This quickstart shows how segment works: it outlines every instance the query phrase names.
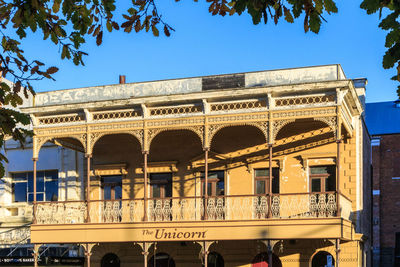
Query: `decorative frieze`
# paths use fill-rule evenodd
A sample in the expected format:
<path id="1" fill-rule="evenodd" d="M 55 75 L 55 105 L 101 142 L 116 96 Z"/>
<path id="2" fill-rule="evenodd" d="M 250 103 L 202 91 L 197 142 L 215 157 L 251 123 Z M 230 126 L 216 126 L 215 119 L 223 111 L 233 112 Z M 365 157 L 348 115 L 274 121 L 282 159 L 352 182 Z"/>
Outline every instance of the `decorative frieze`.
<path id="1" fill-rule="evenodd" d="M 266 100 L 251 100 L 249 101 L 241 101 L 216 103 L 212 103 L 210 104 L 210 108 L 211 112 L 221 112 L 238 111 L 245 110 L 258 111 L 266 108 Z"/>
<path id="2" fill-rule="evenodd" d="M 67 115 L 48 116 L 43 117 L 39 117 L 38 120 L 37 119 L 39 125 L 46 125 L 59 124 L 70 123 L 81 122 L 85 120 L 83 114 L 65 114 Z"/>
<path id="3" fill-rule="evenodd" d="M 266 142 L 270 143 L 274 143 L 278 133 L 283 127 L 299 118 L 312 118 L 326 123 L 335 133 L 336 127 L 336 107 L 308 109 L 273 111 L 263 111 L 266 104 L 264 100 L 250 100 L 252 101 L 221 103 L 213 103 L 211 109 L 216 111 L 221 109 L 240 110 L 246 111 L 245 113 L 212 115 L 197 115 L 200 105 L 185 105 L 174 107 L 162 107 L 164 113 L 172 114 L 179 114 L 183 115 L 187 111 L 194 116 L 186 117 L 169 118 L 163 115 L 163 119 L 151 118 L 151 109 L 149 110 L 150 114 L 150 118 L 144 119 L 140 116 L 138 111 L 131 109 L 127 110 L 98 112 L 98 111 L 92 113 L 92 120 L 84 125 L 77 125 L 50 127 L 36 127 L 34 131 L 36 135 L 36 141 L 34 147 L 34 157 L 37 157 L 39 150 L 44 143 L 51 140 L 59 138 L 74 138 L 80 141 L 86 154 L 91 154 L 96 141 L 105 135 L 112 134 L 131 134 L 137 138 L 143 151 L 148 151 L 151 143 L 155 136 L 163 131 L 180 130 L 186 130 L 193 131 L 201 140 L 203 147 L 210 147 L 213 138 L 218 131 L 226 127 L 233 126 L 253 126 L 257 128 L 264 134 Z M 138 120 L 122 120 L 120 119 L 141 118 Z M 154 112 L 154 116 L 160 114 L 161 111 Z M 271 125 L 269 122 L 270 115 L 272 120 Z M 257 113 L 254 109 L 261 109 Z"/>
<path id="4" fill-rule="evenodd" d="M 320 105 L 335 104 L 335 95 L 312 95 L 310 96 L 302 96 L 288 97 L 276 98 L 275 101 L 275 107 L 290 107 L 302 105 Z"/>
<path id="5" fill-rule="evenodd" d="M 335 115 L 336 113 L 336 109 L 337 108 L 334 107 L 330 108 L 324 108 L 308 109 L 290 110 L 280 111 L 276 111 L 272 113 L 272 118 L 275 119 L 279 119 L 300 118 L 313 118 L 317 116 Z"/>
<path id="6" fill-rule="evenodd" d="M 102 111 L 92 112 L 92 117 L 93 121 L 110 120 L 126 119 L 130 118 L 141 117 L 142 115 L 141 111 L 132 109 L 130 110 L 124 110 L 106 111 Z"/>
<path id="7" fill-rule="evenodd" d="M 201 113 L 202 113 L 202 106 L 200 105 L 183 105 L 179 106 L 161 107 L 159 107 L 149 108 L 150 116 L 164 116 L 183 115 Z"/>

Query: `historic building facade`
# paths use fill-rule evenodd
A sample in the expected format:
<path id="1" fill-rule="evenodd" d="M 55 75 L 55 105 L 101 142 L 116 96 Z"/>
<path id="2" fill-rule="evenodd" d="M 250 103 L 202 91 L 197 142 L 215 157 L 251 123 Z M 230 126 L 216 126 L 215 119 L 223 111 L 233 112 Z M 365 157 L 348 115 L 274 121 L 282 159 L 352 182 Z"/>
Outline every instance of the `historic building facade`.
<path id="1" fill-rule="evenodd" d="M 398 122 L 400 121 L 400 100 L 395 101 L 371 103 L 366 105 L 366 120 L 369 132 L 371 136 L 373 171 L 373 238 L 374 260 L 374 266 L 400 266 L 400 218 L 398 215 L 400 212 L 400 198 L 399 194 L 400 180 L 400 126 Z"/>
<path id="2" fill-rule="evenodd" d="M 79 244 L 84 248 L 87 266 L 254 266 L 305 266 L 370 266 L 371 227 L 370 212 L 370 144 L 363 117 L 363 98 L 365 94 L 365 81 L 354 82 L 346 78 L 340 65 L 233 74 L 151 82 L 124 84 L 38 93 L 30 106 L 21 109 L 32 116 L 34 134 L 33 141 L 33 222 L 31 226 L 31 241 L 34 245 L 36 263 L 40 247 L 49 244 Z M 44 197 L 38 185 L 41 152 L 48 141 L 77 151 L 85 155 L 83 187 L 82 194 L 64 198 Z"/>
<path id="3" fill-rule="evenodd" d="M 0 182 L 0 266 L 31 266 L 33 262 L 32 252 L 34 247 L 30 242 L 30 228 L 33 216 L 33 176 L 32 153 L 32 140 L 28 139 L 23 148 L 18 142 L 11 140 L 5 141 L 4 152 L 10 162 L 5 165 L 6 169 L 5 175 Z M 37 166 L 37 195 L 39 200 L 56 201 L 63 201 L 69 199 L 81 200 L 83 192 L 83 154 L 48 142 L 44 144 L 40 152 L 41 160 Z M 51 244 L 40 247 L 41 262 L 56 264 L 60 266 L 61 262 L 82 262 L 83 250 L 74 244 L 61 245 L 57 244 Z"/>

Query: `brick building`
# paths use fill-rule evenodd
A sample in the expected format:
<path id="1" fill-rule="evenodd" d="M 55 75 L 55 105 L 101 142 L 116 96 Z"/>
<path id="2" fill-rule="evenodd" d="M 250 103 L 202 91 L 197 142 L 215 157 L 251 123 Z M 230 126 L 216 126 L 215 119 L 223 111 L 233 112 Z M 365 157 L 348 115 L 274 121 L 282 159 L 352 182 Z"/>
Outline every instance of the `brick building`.
<path id="1" fill-rule="evenodd" d="M 400 100 L 386 102 L 372 103 L 366 104 L 366 120 L 369 131 L 372 138 L 373 185 L 373 236 L 374 266 L 400 266 L 400 193 L 399 195 L 400 182 Z"/>

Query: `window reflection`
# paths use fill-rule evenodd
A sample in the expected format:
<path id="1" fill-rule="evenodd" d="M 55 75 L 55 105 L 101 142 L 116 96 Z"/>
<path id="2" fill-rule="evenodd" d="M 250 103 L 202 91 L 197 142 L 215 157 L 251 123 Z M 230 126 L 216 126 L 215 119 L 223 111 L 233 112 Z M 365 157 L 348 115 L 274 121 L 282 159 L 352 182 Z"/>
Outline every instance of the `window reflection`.
<path id="1" fill-rule="evenodd" d="M 49 170 L 47 171 L 38 171 L 37 174 L 36 180 L 37 201 L 58 201 L 58 170 Z M 33 172 L 24 172 L 20 173 L 12 173 L 12 188 L 13 202 L 33 202 L 34 194 Z"/>

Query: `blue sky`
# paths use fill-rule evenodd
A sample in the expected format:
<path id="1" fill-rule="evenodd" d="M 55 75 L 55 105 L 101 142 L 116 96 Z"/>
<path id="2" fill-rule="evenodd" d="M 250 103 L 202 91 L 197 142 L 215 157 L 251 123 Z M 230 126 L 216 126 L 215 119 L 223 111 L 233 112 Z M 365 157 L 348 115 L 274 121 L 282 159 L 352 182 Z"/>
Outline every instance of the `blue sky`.
<path id="1" fill-rule="evenodd" d="M 133 82 L 229 73 L 340 63 L 348 78 L 366 77 L 368 81 L 367 92 L 367 102 L 389 101 L 397 99 L 396 90 L 397 84 L 389 79 L 394 75 L 395 70 L 384 70 L 381 63 L 384 52 L 385 32 L 378 28 L 379 19 L 377 15 L 368 15 L 358 7 L 361 1 L 337 1 L 339 13 L 325 16 L 328 22 L 324 23 L 319 34 L 304 33 L 302 18 L 292 25 L 282 20 L 276 27 L 273 23 L 254 26 L 248 14 L 223 17 L 208 14 L 208 4 L 203 0 L 196 3 L 191 0 L 176 2 L 172 0 L 158 0 L 158 8 L 164 19 L 177 30 L 169 37 L 153 37 L 151 33 L 127 34 L 122 31 L 104 35 L 102 46 L 97 47 L 93 38 L 88 39 L 82 49 L 90 54 L 85 60 L 86 65 L 77 67 L 71 62 L 60 59 L 59 48 L 48 41 L 43 41 L 40 33 L 27 39 L 23 46 L 29 59 L 42 59 L 46 64 L 58 66 L 61 70 L 55 75 L 56 81 L 41 81 L 33 83 L 37 91 L 44 91 L 100 85 L 117 83 L 119 74 L 127 75 L 127 82 Z M 130 1 L 117 1 L 119 11 L 127 8 Z"/>

